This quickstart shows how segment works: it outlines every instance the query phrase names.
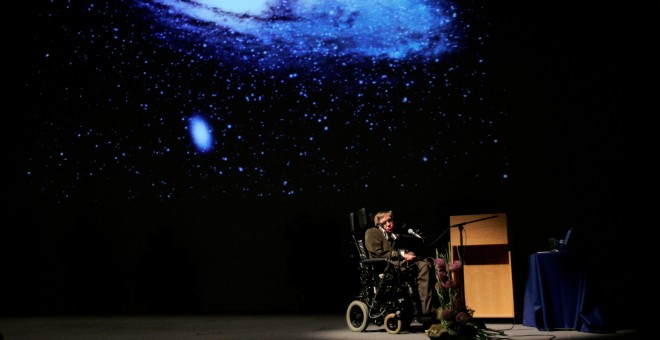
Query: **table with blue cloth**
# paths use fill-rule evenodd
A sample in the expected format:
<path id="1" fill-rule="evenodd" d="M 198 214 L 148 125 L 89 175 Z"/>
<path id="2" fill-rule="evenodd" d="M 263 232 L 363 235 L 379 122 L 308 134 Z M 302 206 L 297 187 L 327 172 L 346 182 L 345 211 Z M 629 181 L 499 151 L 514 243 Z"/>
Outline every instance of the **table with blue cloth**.
<path id="1" fill-rule="evenodd" d="M 541 331 L 562 330 L 577 330 L 582 332 L 599 333 L 605 328 L 598 305 L 589 293 L 587 281 L 588 277 L 585 265 L 578 257 L 568 252 L 551 251 L 534 253 L 529 256 L 529 269 L 524 298 L 523 318 L 522 322 L 523 326 L 535 327 Z"/>

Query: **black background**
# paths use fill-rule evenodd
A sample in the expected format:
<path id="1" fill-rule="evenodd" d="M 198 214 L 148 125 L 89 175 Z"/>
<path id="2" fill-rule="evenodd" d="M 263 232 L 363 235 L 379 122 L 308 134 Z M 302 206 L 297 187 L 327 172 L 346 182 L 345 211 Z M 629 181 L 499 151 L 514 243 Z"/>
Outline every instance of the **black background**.
<path id="1" fill-rule="evenodd" d="M 627 7 L 622 5 L 554 3 L 518 5 L 504 4 L 492 9 L 496 80 L 507 92 L 500 100 L 510 113 L 507 130 L 511 181 L 504 187 L 477 180 L 463 180 L 433 194 L 415 188 L 392 196 L 387 187 L 330 194 L 309 192 L 295 197 L 262 199 L 252 198 L 187 204 L 184 198 L 157 204 L 146 203 L 105 205 L 82 201 L 53 205 L 28 192 L 22 171 L 32 122 L 22 115 L 21 75 L 11 72 L 18 80 L 9 93 L 11 108 L 5 133 L 8 159 L 3 171 L 2 280 L 0 311 L 5 315 L 261 312 L 343 312 L 355 288 L 350 262 L 345 255 L 344 241 L 348 231 L 348 213 L 361 207 L 394 209 L 398 220 L 419 227 L 432 238 L 447 228 L 449 215 L 507 212 L 513 261 L 516 314 L 520 316 L 529 253 L 547 249 L 547 240 L 574 228 L 572 250 L 586 258 L 607 316 L 621 324 L 636 322 L 652 312 L 655 295 L 650 277 L 653 271 L 655 220 L 655 157 L 653 122 L 657 113 L 658 5 Z M 16 64 L 29 68 L 30 59 L 18 51 Z M 18 42 L 30 46 L 18 32 Z M 26 23 L 34 19 L 26 9 Z M 253 226 L 262 226 L 256 238 Z M 24 33 L 31 37 L 29 24 Z"/>

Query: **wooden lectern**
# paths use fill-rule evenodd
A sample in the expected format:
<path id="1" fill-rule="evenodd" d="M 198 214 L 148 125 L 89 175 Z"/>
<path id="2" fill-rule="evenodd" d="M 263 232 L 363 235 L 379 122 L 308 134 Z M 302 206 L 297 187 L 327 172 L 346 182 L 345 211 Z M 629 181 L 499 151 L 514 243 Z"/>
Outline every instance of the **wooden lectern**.
<path id="1" fill-rule="evenodd" d="M 474 317 L 485 318 L 514 318 L 513 285 L 511 262 L 511 254 L 508 243 L 507 222 L 505 213 L 491 214 L 463 215 L 450 216 L 450 243 L 452 251 L 451 255 L 454 260 L 463 259 L 463 270 L 460 279 L 463 284 L 463 291 L 467 307 L 474 310 Z"/>

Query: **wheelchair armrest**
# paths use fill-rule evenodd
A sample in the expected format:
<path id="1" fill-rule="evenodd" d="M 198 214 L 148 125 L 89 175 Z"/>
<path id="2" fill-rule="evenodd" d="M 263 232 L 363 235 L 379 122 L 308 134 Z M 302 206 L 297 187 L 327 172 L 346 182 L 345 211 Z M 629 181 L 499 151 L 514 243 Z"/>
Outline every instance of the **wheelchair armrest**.
<path id="1" fill-rule="evenodd" d="M 362 263 L 365 264 L 372 264 L 381 263 L 385 263 L 389 260 L 385 258 L 370 258 L 368 259 L 362 260 Z"/>
<path id="2" fill-rule="evenodd" d="M 398 265 L 398 262 L 385 258 L 370 258 L 361 261 L 362 264 L 368 266 L 372 267 L 379 266 L 394 265 Z"/>

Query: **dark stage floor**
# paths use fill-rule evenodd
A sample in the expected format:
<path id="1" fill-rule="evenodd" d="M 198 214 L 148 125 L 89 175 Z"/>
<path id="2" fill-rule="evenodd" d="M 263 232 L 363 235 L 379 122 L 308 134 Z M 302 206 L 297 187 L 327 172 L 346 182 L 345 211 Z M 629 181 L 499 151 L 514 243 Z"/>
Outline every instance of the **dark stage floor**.
<path id="1" fill-rule="evenodd" d="M 0 340 L 61 339 L 73 340 L 78 339 L 284 339 L 288 340 L 303 339 L 428 339 L 422 328 L 405 331 L 398 334 L 388 334 L 383 327 L 370 325 L 365 332 L 359 333 L 352 332 L 348 329 L 343 315 L 282 315 L 200 316 L 105 316 L 0 318 Z M 639 330 L 619 330 L 615 333 L 605 334 L 586 333 L 566 330 L 542 331 L 519 324 L 498 321 L 487 323 L 488 329 L 500 331 L 492 339 L 523 339 L 527 340 L 546 339 L 642 339 L 650 337 Z"/>

